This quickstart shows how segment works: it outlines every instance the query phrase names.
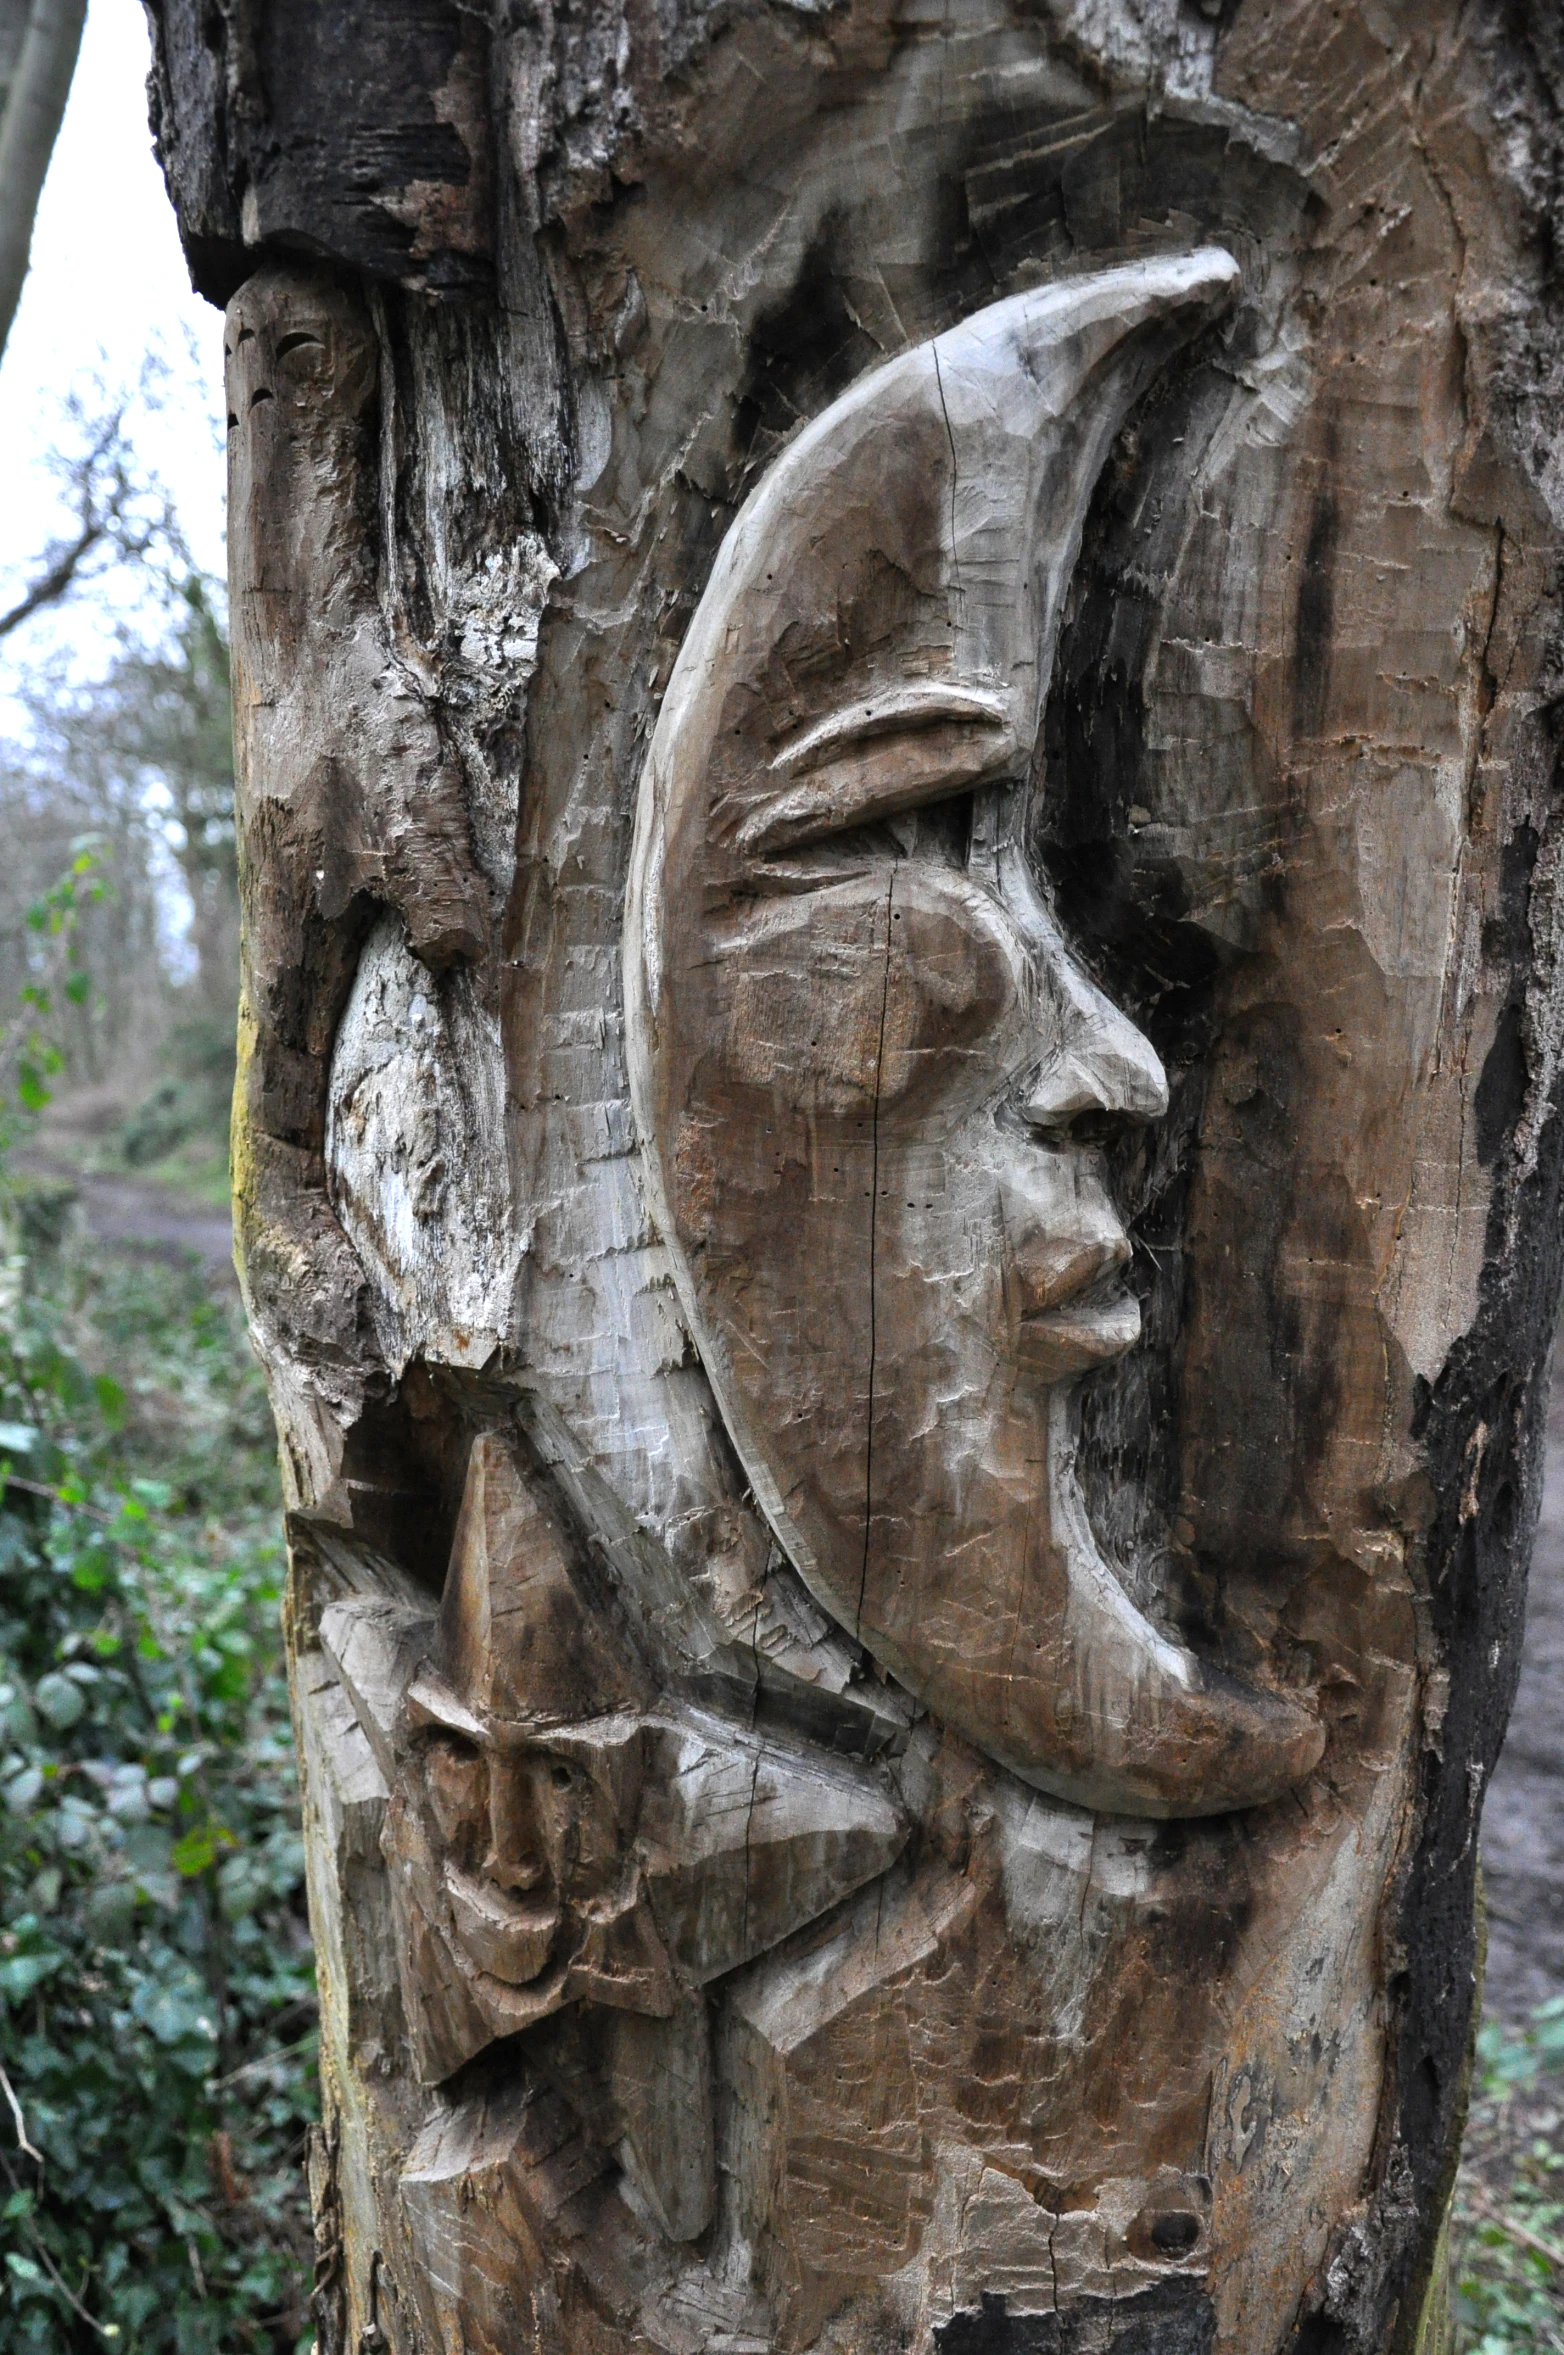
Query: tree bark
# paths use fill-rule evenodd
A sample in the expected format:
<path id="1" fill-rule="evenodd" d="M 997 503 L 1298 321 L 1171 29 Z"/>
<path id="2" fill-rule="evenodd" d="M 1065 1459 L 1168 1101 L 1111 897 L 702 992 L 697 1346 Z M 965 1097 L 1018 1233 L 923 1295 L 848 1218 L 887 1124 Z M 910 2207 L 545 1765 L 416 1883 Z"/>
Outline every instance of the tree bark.
<path id="1" fill-rule="evenodd" d="M 85 18 L 85 0 L 33 0 L 30 8 L 9 0 L 0 15 L 0 166 L 0 355 L 4 350 L 27 271 L 34 217 L 70 88 Z"/>
<path id="2" fill-rule="evenodd" d="M 197 284 L 228 307 L 232 600 L 245 962 L 234 1160 L 242 1277 L 280 1428 L 293 1565 L 288 1612 L 323 2008 L 324 2129 L 314 2158 L 322 2351 L 506 2349 L 1427 2351 L 1444 2343 L 1440 2250 L 1477 1993 L 1477 1820 L 1514 1686 L 1539 1469 L 1536 1406 L 1559 1289 L 1561 996 L 1558 713 L 1564 361 L 1556 250 L 1564 48 L 1546 9 L 1067 0 L 472 13 L 440 0 L 273 0 L 211 13 L 153 6 L 160 148 Z"/>

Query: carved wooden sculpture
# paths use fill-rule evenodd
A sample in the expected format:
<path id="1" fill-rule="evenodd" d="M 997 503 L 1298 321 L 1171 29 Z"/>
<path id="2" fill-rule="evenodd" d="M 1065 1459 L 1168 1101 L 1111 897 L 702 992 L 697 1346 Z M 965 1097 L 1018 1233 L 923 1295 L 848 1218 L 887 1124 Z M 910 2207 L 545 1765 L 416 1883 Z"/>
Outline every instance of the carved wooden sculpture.
<path id="1" fill-rule="evenodd" d="M 1155 1049 L 1094 985 L 1067 945 L 1025 852 L 1024 816 L 1063 591 L 1078 553 L 1088 496 L 1129 406 L 1167 352 L 1234 298 L 1238 266 L 1217 248 L 1018 295 L 867 376 L 791 444 L 732 526 L 664 697 L 646 771 L 627 925 L 629 1061 L 652 1198 L 691 1327 L 767 1520 L 827 1610 L 923 1703 L 1029 1782 L 1089 1808 L 1160 1816 L 1217 1814 L 1286 1792 L 1319 1760 L 1320 1728 L 1300 1708 L 1201 1668 L 1136 1609 L 1101 1554 L 1076 1479 L 1073 1382 L 1135 1344 L 1141 1310 L 1123 1280 L 1131 1249 L 1102 1168 L 1105 1135 L 1166 1113 L 1167 1086 Z"/>
<path id="2" fill-rule="evenodd" d="M 244 1282 L 281 1429 L 294 1561 L 290 1622 L 322 1988 L 327 2121 L 316 2155 L 321 2355 L 763 2355 L 1385 2355 L 1441 2342 L 1439 2242 L 1472 2018 L 1477 1810 L 1510 1692 L 1536 1475 L 1529 1405 L 1556 1297 L 1560 1009 L 1555 736 L 1564 347 L 1542 229 L 1564 95 L 1541 16 L 1243 0 L 1235 7 L 762 5 L 517 19 L 366 0 L 345 48 L 322 0 L 198 12 L 157 9 L 159 137 L 195 270 L 228 309 L 234 622 L 247 925 L 235 1158 Z"/>

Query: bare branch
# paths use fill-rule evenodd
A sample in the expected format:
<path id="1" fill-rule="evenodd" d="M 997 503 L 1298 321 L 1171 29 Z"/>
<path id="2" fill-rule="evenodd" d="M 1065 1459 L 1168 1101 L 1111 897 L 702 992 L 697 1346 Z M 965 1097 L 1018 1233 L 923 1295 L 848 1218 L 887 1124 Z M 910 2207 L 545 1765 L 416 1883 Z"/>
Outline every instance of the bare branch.
<path id="1" fill-rule="evenodd" d="M 0 643 L 41 610 L 62 601 L 77 583 L 90 556 L 103 547 L 132 562 L 145 561 L 159 544 L 176 566 L 185 555 L 184 544 L 167 497 L 140 474 L 125 430 L 129 396 L 124 396 L 93 419 L 86 416 L 79 401 L 68 403 L 68 415 L 84 436 L 81 448 L 73 454 L 57 453 L 54 460 L 76 518 L 75 532 L 44 550 L 37 576 L 9 608 L 0 614 Z M 141 396 L 147 396 L 147 370 L 143 371 Z"/>
<path id="2" fill-rule="evenodd" d="M 4 2068 L 0 2066 L 0 2086 L 11 2109 L 17 2133 L 19 2148 L 41 2164 L 42 2155 L 28 2138 L 24 2113 Z"/>
<path id="3" fill-rule="evenodd" d="M 85 528 L 14 606 L 0 616 L 0 640 L 4 638 L 44 607 L 60 600 L 68 593 L 81 562 L 104 537 L 104 526 L 95 520 Z"/>

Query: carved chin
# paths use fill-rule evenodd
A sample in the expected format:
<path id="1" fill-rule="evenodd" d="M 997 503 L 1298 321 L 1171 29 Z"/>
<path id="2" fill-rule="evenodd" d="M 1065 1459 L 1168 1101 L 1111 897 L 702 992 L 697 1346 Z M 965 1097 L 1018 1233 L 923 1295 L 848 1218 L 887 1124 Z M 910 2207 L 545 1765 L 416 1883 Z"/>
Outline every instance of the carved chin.
<path id="1" fill-rule="evenodd" d="M 511 1985 L 526 1986 L 538 1978 L 550 1959 L 561 1922 L 560 1907 L 549 1898 L 532 1901 L 510 1897 L 490 1884 L 475 1879 L 447 1861 L 442 1878 L 458 1942 L 477 1970 Z"/>

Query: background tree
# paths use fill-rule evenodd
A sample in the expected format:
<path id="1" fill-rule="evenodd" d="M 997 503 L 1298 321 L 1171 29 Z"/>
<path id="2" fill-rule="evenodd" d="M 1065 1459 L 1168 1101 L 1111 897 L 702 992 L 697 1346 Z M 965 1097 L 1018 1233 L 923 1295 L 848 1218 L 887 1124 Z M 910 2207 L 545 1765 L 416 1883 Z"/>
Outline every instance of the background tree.
<path id="1" fill-rule="evenodd" d="M 0 2144 L 0 2339 L 23 2355 L 77 2355 L 86 2347 L 210 2355 L 237 2345 L 291 2355 L 308 2345 L 309 2236 L 301 2140 L 313 2112 L 313 1983 L 277 1615 L 280 1573 L 274 1440 L 222 1246 L 237 959 L 226 638 L 219 592 L 191 571 L 177 531 L 131 440 L 131 402 L 110 401 L 65 465 L 77 522 L 2 628 L 8 694 L 0 753 L 0 1239 L 0 2088 L 8 2126 Z M 24 623 L 70 589 L 79 593 L 65 648 L 32 662 Z M 104 1199 L 122 1208 L 114 1241 L 95 1231 Z"/>
<path id="2" fill-rule="evenodd" d="M 232 1072 L 232 1027 L 237 988 L 237 924 L 226 637 L 207 585 L 189 575 L 175 595 L 175 620 L 166 642 L 123 643 L 103 677 L 81 684 L 58 672 L 35 678 L 25 696 L 31 724 L 0 770 L 0 793 L 12 854 L 0 898 L 0 972 L 12 990 L 23 985 L 28 932 L 22 917 L 83 843 L 92 846 L 106 888 L 82 919 L 78 947 L 88 988 L 63 1037 L 68 1085 L 94 1085 L 114 1076 L 116 1101 L 149 1086 L 172 1036 L 176 1076 L 161 1083 L 171 1094 L 155 1127 L 167 1146 L 180 1121 L 221 1126 Z M 178 943 L 177 890 L 182 884 L 191 910 L 184 949 Z"/>
<path id="3" fill-rule="evenodd" d="M 4 350 L 28 265 L 33 220 L 68 95 L 86 13 L 85 0 L 5 0 L 0 10 L 0 355 Z"/>

